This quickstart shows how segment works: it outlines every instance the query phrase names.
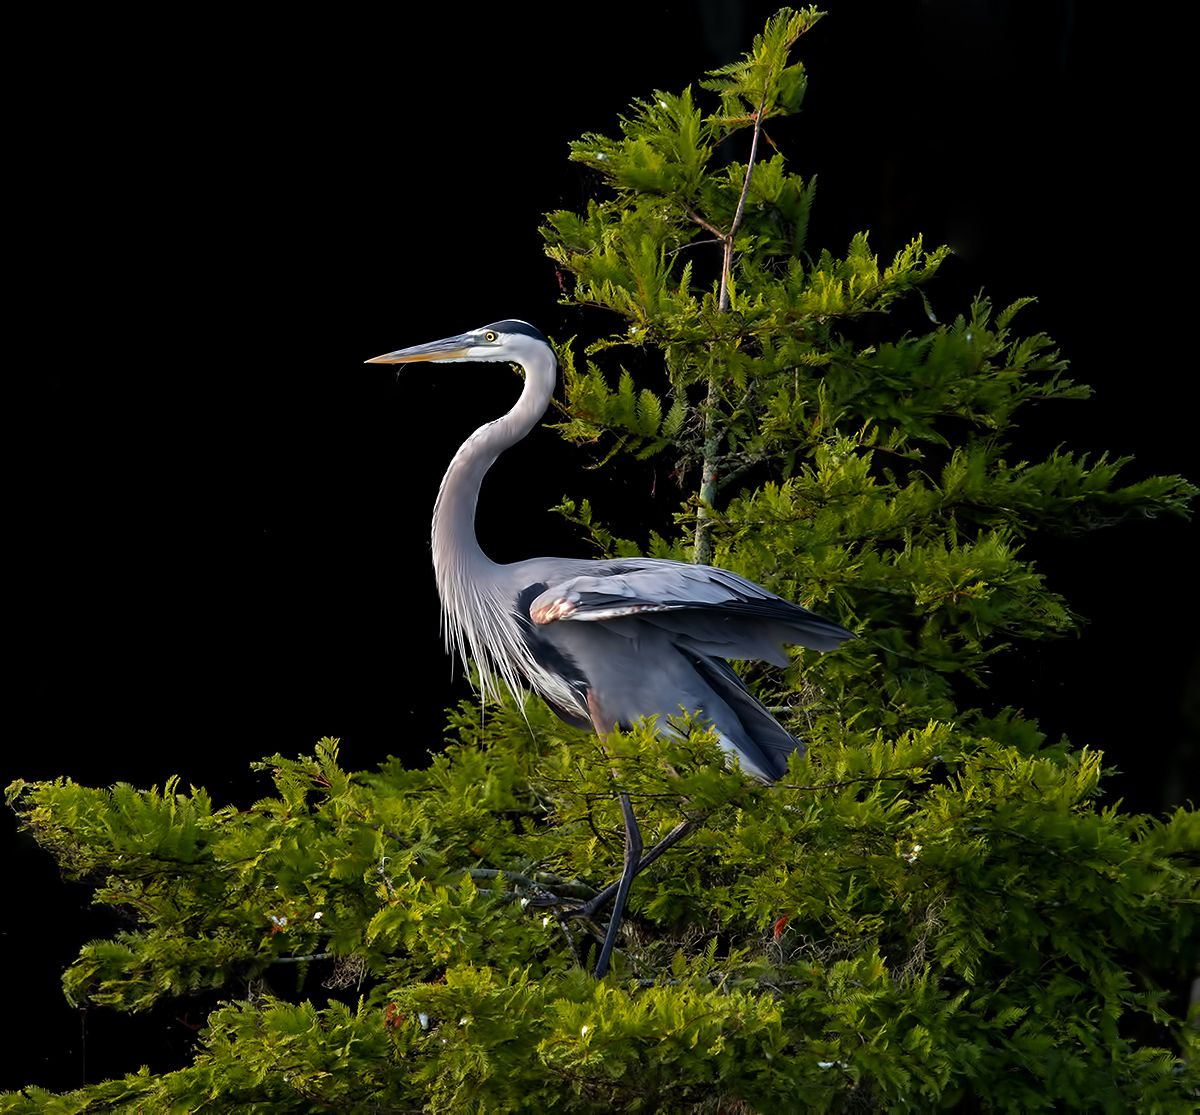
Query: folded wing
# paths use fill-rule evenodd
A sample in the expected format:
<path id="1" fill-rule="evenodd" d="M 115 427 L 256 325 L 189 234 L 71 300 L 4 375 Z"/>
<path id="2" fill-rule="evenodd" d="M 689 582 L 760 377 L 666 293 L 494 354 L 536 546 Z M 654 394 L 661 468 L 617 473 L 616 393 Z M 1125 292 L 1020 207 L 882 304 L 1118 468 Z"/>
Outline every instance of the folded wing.
<path id="1" fill-rule="evenodd" d="M 729 659 L 761 659 L 781 666 L 789 663 L 783 646 L 794 643 L 824 652 L 852 637 L 851 632 L 728 571 L 709 566 L 645 559 L 640 561 L 614 562 L 603 571 L 571 578 L 549 585 L 530 603 L 529 614 L 534 623 L 617 621 L 634 617 L 670 633 L 679 646 L 699 653 Z"/>

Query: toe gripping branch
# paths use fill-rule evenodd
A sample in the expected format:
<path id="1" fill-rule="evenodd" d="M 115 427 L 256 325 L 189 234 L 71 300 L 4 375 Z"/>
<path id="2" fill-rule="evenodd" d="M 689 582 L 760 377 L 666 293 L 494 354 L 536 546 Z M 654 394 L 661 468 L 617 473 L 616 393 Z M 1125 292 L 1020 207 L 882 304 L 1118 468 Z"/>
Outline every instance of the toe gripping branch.
<path id="1" fill-rule="evenodd" d="M 623 916 L 630 886 L 637 875 L 697 827 L 698 820 L 685 820 L 676 825 L 663 839 L 643 855 L 643 842 L 628 794 L 621 792 L 620 802 L 626 833 L 624 865 L 620 879 L 606 887 L 586 902 L 562 911 L 568 917 L 590 920 L 611 901 L 615 899 L 614 906 L 595 971 L 595 976 L 598 980 L 606 974 Z M 562 905 L 564 900 L 547 892 L 543 897 L 530 899 L 532 903 L 538 905 Z"/>

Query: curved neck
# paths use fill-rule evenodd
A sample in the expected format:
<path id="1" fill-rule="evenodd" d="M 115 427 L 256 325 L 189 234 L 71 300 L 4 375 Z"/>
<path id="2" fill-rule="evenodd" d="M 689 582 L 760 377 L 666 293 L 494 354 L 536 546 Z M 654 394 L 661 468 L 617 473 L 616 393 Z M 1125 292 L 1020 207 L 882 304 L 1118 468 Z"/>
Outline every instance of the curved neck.
<path id="1" fill-rule="evenodd" d="M 480 427 L 459 448 L 444 475 L 435 505 L 432 528 L 432 554 L 437 580 L 444 601 L 448 600 L 446 588 L 468 568 L 492 564 L 479 546 L 475 532 L 475 517 L 479 494 L 484 476 L 502 452 L 527 436 L 545 412 L 553 393 L 556 379 L 556 363 L 551 351 L 539 347 L 539 351 L 523 359 L 525 382 L 520 396 L 513 408 L 501 417 Z"/>

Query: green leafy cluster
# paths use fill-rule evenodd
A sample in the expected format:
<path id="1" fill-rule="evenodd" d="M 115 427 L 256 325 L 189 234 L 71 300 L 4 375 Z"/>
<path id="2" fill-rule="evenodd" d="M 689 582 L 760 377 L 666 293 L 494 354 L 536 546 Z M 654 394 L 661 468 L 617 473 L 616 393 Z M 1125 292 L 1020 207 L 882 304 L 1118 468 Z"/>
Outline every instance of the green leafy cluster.
<path id="1" fill-rule="evenodd" d="M 59 855 L 69 875 L 98 882 L 96 900 L 127 912 L 131 929 L 85 947 L 63 980 L 73 1002 L 139 1010 L 200 988 L 221 988 L 230 1000 L 211 1013 L 193 1064 L 162 1076 L 139 1073 L 56 1098 L 32 1088 L 1 1100 L 9 1111 L 172 1110 L 596 1110 L 839 1110 L 981 1103 L 998 1110 L 1188 1110 L 1198 1077 L 1194 1033 L 1164 1007 L 1196 962 L 1200 818 L 1183 810 L 1161 821 L 1098 807 L 1100 757 L 1048 746 L 1031 729 L 997 723 L 1017 744 L 934 724 L 892 736 L 847 732 L 832 715 L 815 717 L 809 754 L 772 788 L 721 768 L 714 738 L 684 718 L 677 739 L 663 739 L 648 725 L 615 739 L 607 752 L 533 705 L 500 709 L 501 724 L 485 730 L 467 706 L 453 717 L 459 740 L 420 772 L 391 762 L 375 773 L 344 774 L 331 739 L 310 758 L 268 760 L 276 792 L 247 810 L 213 809 L 202 790 L 91 790 L 66 781 L 11 786 L 8 798 L 40 841 Z M 611 784 L 614 764 L 652 841 L 688 815 L 698 830 L 638 878 L 612 978 L 597 982 L 588 974 L 601 929 L 569 910 L 619 873 L 623 831 Z"/>
<path id="2" fill-rule="evenodd" d="M 805 249 L 814 185 L 791 172 L 765 129 L 799 109 L 806 77 L 792 50 L 821 13 L 781 11 L 740 61 L 708 76 L 709 109 L 688 90 L 637 100 L 616 137 L 586 135 L 571 148 L 606 191 L 581 213 L 550 213 L 544 230 L 550 255 L 575 281 L 568 300 L 616 312 L 622 327 L 590 348 L 582 367 L 564 345 L 565 437 L 645 457 L 668 453 L 682 475 L 702 478 L 669 537 L 620 538 L 583 499 L 560 507 L 606 553 L 689 558 L 698 510 L 711 559 L 852 626 L 860 637 L 824 657 L 801 651 L 783 675 L 747 670 L 747 681 L 809 745 L 778 784 L 766 787 L 728 768 L 713 736 L 683 711 L 667 738 L 651 723 L 600 741 L 562 726 L 540 703 L 452 711 L 449 746 L 421 771 L 391 760 L 375 772 L 345 773 L 331 739 L 306 758 L 266 760 L 274 789 L 250 808 L 216 807 L 202 789 L 85 788 L 69 781 L 12 784 L 8 800 L 32 835 L 127 922 L 124 931 L 86 945 L 63 978 L 71 1002 L 136 1012 L 182 996 L 212 1008 L 191 1064 L 169 1073 L 140 1072 L 57 1097 L 35 1088 L 0 1096 L 0 1111 L 903 1111 L 932 1110 L 1192 1112 L 1200 1086 L 1200 1047 L 1182 1003 L 1197 966 L 1200 821 L 1189 809 L 1159 820 L 1100 805 L 1101 756 L 1047 741 L 1022 714 L 986 707 L 986 668 L 1005 647 L 1070 631 L 1076 619 L 1031 560 L 1039 536 L 1090 529 L 1128 516 L 1184 512 L 1196 490 L 1175 476 L 1123 481 L 1127 461 L 1057 450 L 1030 461 L 1014 450 L 1016 425 L 1028 405 L 1066 406 L 1086 396 L 1047 337 L 1013 332 L 1023 301 L 997 312 L 982 295 L 960 316 L 917 334 L 892 324 L 898 298 L 929 310 L 927 286 L 947 254 L 915 240 L 882 265 L 861 233 L 841 258 Z M 686 818 L 694 831 L 638 876 L 609 977 L 590 976 L 603 927 L 577 910 L 620 873 L 624 830 L 613 780 L 632 797 L 648 848 Z M 638 373 L 608 362 L 628 346 L 638 349 Z"/>
<path id="3" fill-rule="evenodd" d="M 834 656 L 799 654 L 790 685 L 794 693 L 836 705 L 849 722 L 894 730 L 952 717 L 970 723 L 991 658 L 1020 641 L 1073 631 L 1077 620 L 1028 556 L 1042 535 L 1088 530 L 1133 515 L 1184 514 L 1197 489 L 1176 476 L 1125 481 L 1126 458 L 1088 458 L 1059 447 L 1034 460 L 1014 448 L 1018 420 L 1030 406 L 1064 406 L 1088 396 L 1046 335 L 1017 333 L 1013 321 L 1033 299 L 1021 299 L 997 312 L 981 294 L 962 315 L 922 333 L 903 328 L 885 314 L 901 296 L 924 299 L 922 321 L 932 316 L 927 290 L 947 250 L 926 251 L 919 236 L 882 266 L 863 232 L 853 236 L 844 257 L 807 253 L 805 242 L 814 186 L 787 169 L 784 156 L 723 162 L 731 146 L 761 147 L 767 124 L 797 112 L 806 82 L 792 49 L 821 13 L 785 9 L 772 19 L 744 59 L 709 76 L 718 102 L 706 113 L 689 90 L 637 100 L 614 138 L 589 133 L 571 146 L 571 157 L 598 172 L 605 195 L 580 212 L 552 212 L 543 231 L 549 256 L 575 280 L 565 302 L 598 307 L 620 316 L 618 330 L 592 344 L 582 365 L 568 344 L 559 352 L 567 391 L 561 433 L 570 440 L 600 445 L 606 461 L 621 450 L 642 458 L 669 452 L 690 494 L 678 506 L 673 537 L 618 538 L 590 505 L 565 500 L 560 510 L 584 528 L 605 555 L 647 554 L 718 563 L 839 620 L 861 637 Z M 621 349 L 638 349 L 639 374 L 610 360 Z"/>

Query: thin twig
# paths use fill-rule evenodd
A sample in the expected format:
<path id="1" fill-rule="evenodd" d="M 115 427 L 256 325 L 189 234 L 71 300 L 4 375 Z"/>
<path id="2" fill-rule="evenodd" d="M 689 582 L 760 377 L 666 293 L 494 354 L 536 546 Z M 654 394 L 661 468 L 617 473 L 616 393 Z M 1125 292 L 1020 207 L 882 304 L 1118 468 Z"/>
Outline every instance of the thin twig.
<path id="1" fill-rule="evenodd" d="M 711 233 L 714 237 L 716 243 L 723 243 L 726 235 L 689 207 L 686 211 L 688 216 L 692 221 Z"/>
<path id="2" fill-rule="evenodd" d="M 929 770 L 933 763 L 912 765 L 908 767 L 898 768 L 873 776 L 857 776 L 837 781 L 806 785 L 778 782 L 774 784 L 782 788 L 800 790 L 819 790 L 837 788 L 857 783 L 891 781 L 908 772 Z M 934 762 L 943 761 L 939 759 Z"/>
<path id="3" fill-rule="evenodd" d="M 710 372 L 704 410 L 704 437 L 698 510 L 694 537 L 693 560 L 698 564 L 706 564 L 712 557 L 711 523 L 707 509 L 715 504 L 718 492 L 717 479 L 717 459 L 722 435 L 717 426 L 716 413 L 718 387 L 716 375 Z M 730 290 L 735 236 L 743 217 L 762 127 L 762 117 L 770 81 L 765 84 L 754 120 L 751 148 L 741 192 L 730 228 L 723 238 L 724 242 L 718 309 L 720 313 L 728 312 L 731 302 Z"/>
<path id="4" fill-rule="evenodd" d="M 563 879 L 553 876 L 538 878 L 500 869 L 480 868 L 467 869 L 467 874 L 473 879 L 495 879 L 502 876 L 506 880 L 512 882 L 516 887 L 539 892 L 549 890 L 580 900 L 590 899 L 596 893 L 595 889 L 580 882 Z"/>
<path id="5" fill-rule="evenodd" d="M 718 237 L 713 238 L 689 241 L 670 251 L 668 255 L 672 257 L 686 249 L 713 244 L 720 244 L 724 241 Z"/>
<path id="6" fill-rule="evenodd" d="M 729 234 L 728 241 L 731 247 L 733 238 L 742 220 L 757 152 L 759 138 L 762 132 L 762 118 L 767 92 L 765 87 L 763 94 L 755 114 L 751 148 L 742 189 Z"/>
<path id="7" fill-rule="evenodd" d="M 583 960 L 570 931 L 566 920 L 561 911 L 556 907 L 552 907 L 551 912 L 564 936 L 578 967 L 583 967 Z"/>

